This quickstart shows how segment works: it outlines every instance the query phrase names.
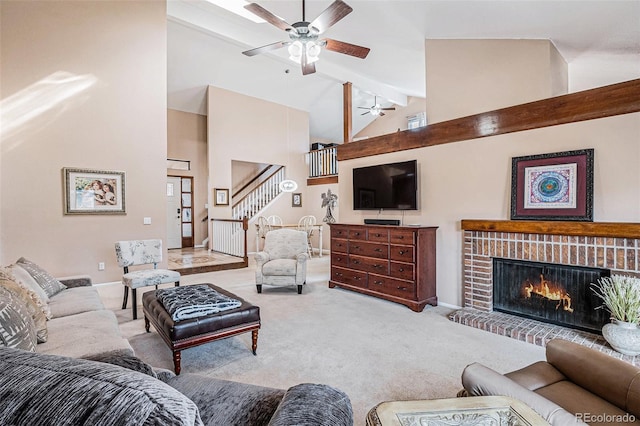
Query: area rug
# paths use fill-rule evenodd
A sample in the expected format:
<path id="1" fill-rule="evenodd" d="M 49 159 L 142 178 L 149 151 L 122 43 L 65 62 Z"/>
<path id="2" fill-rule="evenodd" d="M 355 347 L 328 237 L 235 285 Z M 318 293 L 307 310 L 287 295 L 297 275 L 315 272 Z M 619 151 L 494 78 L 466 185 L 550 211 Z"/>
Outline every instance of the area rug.
<path id="1" fill-rule="evenodd" d="M 329 257 L 311 259 L 308 265 L 307 284 L 299 296 L 295 288 L 265 286 L 261 295 L 256 292 L 253 267 L 185 276 L 180 285 L 212 283 L 224 288 L 260 307 L 262 324 L 259 334 L 257 357 L 251 354 L 251 334 L 240 335 L 182 351 L 182 371 L 224 379 L 285 389 L 301 382 L 325 383 L 345 391 L 351 399 L 356 425 L 364 425 L 367 411 L 382 401 L 445 398 L 453 398 L 461 388 L 460 376 L 465 366 L 477 361 L 503 373 L 517 369 L 544 358 L 544 348 L 455 323 L 446 318 L 453 309 L 427 306 L 423 312 L 416 313 L 401 305 L 338 288 L 328 289 Z M 155 367 L 172 368 L 172 354 L 153 328 L 149 334 L 145 332 L 143 319 L 131 320 L 131 309 L 121 309 L 121 284 L 109 284 L 98 287 L 105 304 L 116 313 L 124 336 L 128 338 L 138 356 Z"/>

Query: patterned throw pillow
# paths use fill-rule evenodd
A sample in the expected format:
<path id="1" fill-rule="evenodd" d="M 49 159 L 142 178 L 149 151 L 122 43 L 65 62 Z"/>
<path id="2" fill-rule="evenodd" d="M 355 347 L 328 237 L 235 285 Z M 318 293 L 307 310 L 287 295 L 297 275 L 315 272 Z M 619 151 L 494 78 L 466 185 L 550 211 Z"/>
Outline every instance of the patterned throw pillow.
<path id="1" fill-rule="evenodd" d="M 37 344 L 35 327 L 32 318 L 23 302 L 10 291 L 0 286 L 0 345 L 34 352 Z"/>
<path id="2" fill-rule="evenodd" d="M 52 315 L 48 303 L 49 299 L 44 291 L 31 276 L 26 270 L 16 264 L 14 264 L 6 268 L 3 268 L 3 272 L 0 275 L 6 276 L 8 274 L 9 278 L 31 294 L 35 296 L 34 300 L 39 308 L 40 308 L 45 315 L 47 319 L 51 319 Z"/>
<path id="3" fill-rule="evenodd" d="M 52 297 L 59 292 L 66 289 L 66 287 L 46 271 L 36 264 L 22 257 L 16 262 L 16 263 L 27 271 L 44 291 L 48 297 Z"/>
<path id="4" fill-rule="evenodd" d="M 47 319 L 44 313 L 38 304 L 38 300 L 37 295 L 31 291 L 22 287 L 14 281 L 0 274 L 0 286 L 10 291 L 24 303 L 34 322 L 38 344 L 46 342 L 48 338 Z"/>

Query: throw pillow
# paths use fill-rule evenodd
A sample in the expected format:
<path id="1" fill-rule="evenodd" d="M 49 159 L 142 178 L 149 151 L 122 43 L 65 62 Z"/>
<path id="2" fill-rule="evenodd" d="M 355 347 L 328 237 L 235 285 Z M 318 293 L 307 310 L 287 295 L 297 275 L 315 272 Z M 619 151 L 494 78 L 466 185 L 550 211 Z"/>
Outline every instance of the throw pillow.
<path id="1" fill-rule="evenodd" d="M 4 269 L 9 273 L 11 277 L 10 279 L 15 282 L 23 288 L 35 295 L 36 299 L 34 299 L 45 315 L 47 319 L 51 319 L 52 315 L 48 305 L 49 299 L 45 292 L 29 274 L 26 270 L 15 264 L 14 264 Z"/>
<path id="2" fill-rule="evenodd" d="M 46 293 L 49 298 L 53 296 L 61 291 L 67 288 L 45 270 L 33 262 L 21 257 L 16 263 L 28 272 Z"/>
<path id="3" fill-rule="evenodd" d="M 0 346 L 22 349 L 31 352 L 35 351 L 36 342 L 36 336 L 35 327 L 32 319 L 23 302 L 7 289 L 0 287 Z"/>
<path id="4" fill-rule="evenodd" d="M 154 378 L 113 365 L 88 360 L 36 353 L 0 347 L 0 418 L 4 424 L 15 424 L 36 425 L 45 424 L 138 426 L 143 425 L 168 425 L 172 426 L 193 425 L 203 425 L 196 404 L 168 385 Z"/>
<path id="5" fill-rule="evenodd" d="M 48 338 L 47 319 L 41 308 L 37 305 L 37 296 L 33 292 L 22 287 L 14 281 L 0 275 L 0 286 L 11 292 L 23 302 L 34 322 L 35 328 L 36 329 L 37 343 L 42 343 L 46 342 Z"/>

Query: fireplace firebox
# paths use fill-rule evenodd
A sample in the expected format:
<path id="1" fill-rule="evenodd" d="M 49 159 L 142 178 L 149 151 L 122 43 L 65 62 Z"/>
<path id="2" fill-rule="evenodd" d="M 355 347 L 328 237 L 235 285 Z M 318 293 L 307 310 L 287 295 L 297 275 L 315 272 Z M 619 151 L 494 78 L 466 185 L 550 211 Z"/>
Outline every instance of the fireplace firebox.
<path id="1" fill-rule="evenodd" d="M 494 310 L 590 332 L 601 333 L 602 326 L 609 321 L 609 314 L 605 309 L 595 309 L 601 305 L 601 300 L 590 290 L 590 285 L 602 277 L 610 276 L 610 270 L 606 269 L 555 264 L 499 258 L 493 258 L 493 306 Z"/>

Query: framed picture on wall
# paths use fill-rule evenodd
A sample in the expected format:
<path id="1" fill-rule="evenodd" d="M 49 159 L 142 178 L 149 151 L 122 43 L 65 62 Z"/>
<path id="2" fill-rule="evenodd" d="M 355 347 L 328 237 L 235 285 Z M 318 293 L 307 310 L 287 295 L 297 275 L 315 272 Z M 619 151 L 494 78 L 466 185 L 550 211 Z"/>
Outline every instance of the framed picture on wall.
<path id="1" fill-rule="evenodd" d="M 214 204 L 222 206 L 229 205 L 229 190 L 227 189 L 215 188 L 214 191 Z"/>
<path id="2" fill-rule="evenodd" d="M 518 157 L 512 157 L 511 218 L 513 220 L 552 220 L 575 221 L 593 221 L 593 179 L 594 149 L 589 149 Z"/>
<path id="3" fill-rule="evenodd" d="M 125 214 L 125 173 L 118 171 L 95 170 L 72 168 L 63 168 L 64 196 L 64 215 L 81 214 Z"/>
<path id="4" fill-rule="evenodd" d="M 301 193 L 292 193 L 292 207 L 302 207 Z"/>

